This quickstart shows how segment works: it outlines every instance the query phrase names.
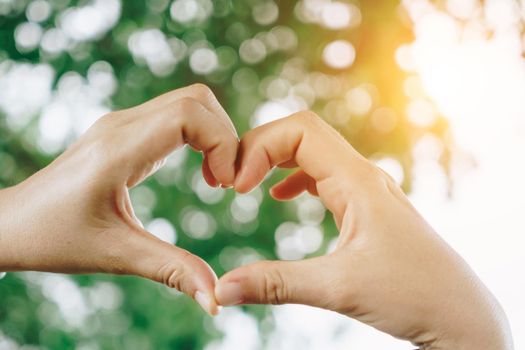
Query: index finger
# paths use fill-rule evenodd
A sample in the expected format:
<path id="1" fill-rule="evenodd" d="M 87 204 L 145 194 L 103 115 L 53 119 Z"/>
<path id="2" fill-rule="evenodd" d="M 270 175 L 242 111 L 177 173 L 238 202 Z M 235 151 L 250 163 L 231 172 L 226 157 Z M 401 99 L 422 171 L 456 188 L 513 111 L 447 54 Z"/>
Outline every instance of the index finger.
<path id="1" fill-rule="evenodd" d="M 240 192 L 247 192 L 259 184 L 270 169 L 281 164 L 288 165 L 294 162 L 309 176 L 315 180 L 319 195 L 325 204 L 337 216 L 342 219 L 350 193 L 363 192 L 359 189 L 375 168 L 362 156 L 335 130 L 313 113 L 305 111 L 264 125 L 250 131 L 241 139 L 240 154 L 240 167 L 235 183 L 235 189 Z"/>
<path id="2" fill-rule="evenodd" d="M 144 137 L 142 141 L 138 143 L 139 147 L 143 148 L 145 157 L 151 161 L 156 161 L 163 158 L 173 150 L 186 143 L 205 154 L 205 161 L 211 173 L 221 184 L 229 186 L 233 184 L 235 173 L 235 162 L 238 145 L 238 139 L 225 124 L 197 100 L 188 97 L 184 97 L 144 115 L 136 120 L 138 128 L 142 128 Z"/>
<path id="3" fill-rule="evenodd" d="M 197 83 L 191 85 L 173 90 L 149 100 L 138 106 L 134 107 L 129 110 L 139 115 L 154 111 L 161 107 L 169 105 L 179 100 L 186 98 L 191 98 L 199 102 L 215 116 L 224 125 L 237 137 L 237 132 L 230 118 L 215 96 L 212 90 L 206 85 L 201 83 Z"/>

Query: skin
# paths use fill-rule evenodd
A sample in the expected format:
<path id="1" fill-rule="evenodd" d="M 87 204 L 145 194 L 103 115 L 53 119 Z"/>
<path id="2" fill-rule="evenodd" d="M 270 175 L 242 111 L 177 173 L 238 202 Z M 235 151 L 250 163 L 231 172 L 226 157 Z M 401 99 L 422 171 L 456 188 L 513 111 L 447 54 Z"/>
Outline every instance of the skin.
<path id="1" fill-rule="evenodd" d="M 129 196 L 129 189 L 138 184 L 160 167 L 168 154 L 187 143 L 204 154 L 203 172 L 208 182 L 213 185 L 222 184 L 226 186 L 233 184 L 235 172 L 234 166 L 239 142 L 235 129 L 227 115 L 207 87 L 197 84 L 170 92 L 136 107 L 108 114 L 96 122 L 80 139 L 48 166 L 16 186 L 0 191 L 0 271 L 16 271 L 29 270 L 72 273 L 92 273 L 96 272 L 137 275 L 157 281 L 179 290 L 196 299 L 206 311 L 212 314 L 218 313 L 214 296 L 215 274 L 206 262 L 189 252 L 158 239 L 144 229 L 134 213 Z"/>
<path id="2" fill-rule="evenodd" d="M 300 261 L 263 261 L 244 266 L 225 274 L 219 281 L 215 289 L 217 301 L 223 305 L 252 304 L 266 303 L 273 304 L 296 303 L 310 305 L 338 312 L 361 321 L 395 337 L 407 340 L 423 349 L 461 349 L 507 350 L 513 348 L 512 339 L 505 316 L 495 299 L 461 257 L 454 252 L 433 230 L 418 213 L 392 179 L 359 154 L 334 130 L 311 112 L 303 112 L 262 126 L 248 132 L 241 140 L 240 155 L 240 168 L 233 187 L 242 194 L 256 187 L 273 167 L 299 167 L 298 171 L 271 188 L 271 195 L 278 200 L 289 200 L 306 191 L 320 198 L 333 215 L 340 232 L 337 249 L 328 255 Z"/>
<path id="3" fill-rule="evenodd" d="M 209 314 L 216 314 L 218 306 L 254 303 L 301 303 L 339 312 L 362 321 L 396 337 L 408 340 L 424 349 L 512 349 L 512 340 L 506 319 L 497 302 L 467 265 L 432 229 L 410 204 L 402 192 L 389 177 L 361 156 L 336 132 L 311 112 L 303 112 L 257 128 L 247 133 L 239 145 L 236 132 L 228 117 L 209 89 L 201 84 L 173 91 L 136 107 L 104 116 L 64 153 L 48 166 L 17 186 L 0 191 L 0 271 L 30 270 L 75 273 L 97 272 L 138 275 L 173 287 L 196 299 Z M 305 191 L 318 196 L 332 213 L 340 231 L 338 248 L 329 255 L 301 261 L 266 261 L 244 266 L 226 274 L 218 282 L 215 274 L 203 260 L 186 251 L 158 239 L 145 230 L 134 214 L 129 197 L 129 190 L 159 168 L 168 154 L 187 143 L 204 154 L 202 169 L 206 181 L 213 186 L 232 186 L 243 194 L 258 185 L 272 167 L 299 167 L 298 171 L 271 189 L 271 195 L 278 200 L 289 200 Z"/>

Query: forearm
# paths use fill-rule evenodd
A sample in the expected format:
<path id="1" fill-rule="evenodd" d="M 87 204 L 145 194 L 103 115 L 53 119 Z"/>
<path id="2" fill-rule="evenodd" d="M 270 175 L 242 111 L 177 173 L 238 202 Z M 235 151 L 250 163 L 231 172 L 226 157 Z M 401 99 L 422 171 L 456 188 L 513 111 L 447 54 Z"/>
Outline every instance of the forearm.
<path id="1" fill-rule="evenodd" d="M 34 205 L 35 199 L 33 193 L 34 189 L 27 185 L 29 180 L 26 181 L 14 186 L 0 190 L 0 271 L 14 271 L 33 270 L 38 269 L 38 264 L 34 263 L 41 260 L 40 253 L 55 243 L 51 240 L 42 242 L 38 233 L 48 231 L 48 227 L 38 214 Z M 58 212 L 55 216 L 59 217 Z"/>
<path id="2" fill-rule="evenodd" d="M 462 328 L 459 324 L 451 324 L 448 328 L 452 330 L 450 337 L 445 337 L 428 347 L 423 347 L 424 350 L 475 350 L 479 349 L 490 350 L 513 350 L 512 336 L 508 322 L 500 306 L 495 304 L 483 310 L 473 310 L 466 318 L 468 319 Z"/>
<path id="3" fill-rule="evenodd" d="M 0 271 L 4 272 L 9 271 L 18 270 L 20 265 L 16 263 L 15 254 L 16 256 L 15 247 L 15 243 L 12 238 L 16 236 L 16 229 L 14 223 L 14 218 L 15 212 L 13 208 L 14 187 L 0 190 Z"/>
<path id="4" fill-rule="evenodd" d="M 512 336 L 506 316 L 499 302 L 465 262 L 458 255 L 457 266 L 447 266 L 449 282 L 435 287 L 440 289 L 441 298 L 436 298 L 437 303 L 432 316 L 434 328 L 435 341 L 421 348 L 425 350 L 475 350 L 479 349 L 490 350 L 513 350 Z"/>

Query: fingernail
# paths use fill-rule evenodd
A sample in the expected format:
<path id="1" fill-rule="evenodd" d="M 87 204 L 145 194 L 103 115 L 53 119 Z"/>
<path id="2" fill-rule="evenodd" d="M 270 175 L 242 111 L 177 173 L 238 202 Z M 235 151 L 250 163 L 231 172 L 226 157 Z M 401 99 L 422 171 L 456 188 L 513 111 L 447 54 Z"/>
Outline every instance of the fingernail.
<path id="1" fill-rule="evenodd" d="M 239 283 L 234 283 L 230 282 L 230 283 L 217 284 L 215 292 L 217 299 L 221 305 L 225 306 L 229 306 L 241 304 L 243 301 L 243 294 L 241 286 Z"/>
<path id="2" fill-rule="evenodd" d="M 212 301 L 209 295 L 203 292 L 199 291 L 198 290 L 195 294 L 194 298 L 201 307 L 210 315 L 215 315 L 218 313 L 218 309 L 216 304 Z"/>

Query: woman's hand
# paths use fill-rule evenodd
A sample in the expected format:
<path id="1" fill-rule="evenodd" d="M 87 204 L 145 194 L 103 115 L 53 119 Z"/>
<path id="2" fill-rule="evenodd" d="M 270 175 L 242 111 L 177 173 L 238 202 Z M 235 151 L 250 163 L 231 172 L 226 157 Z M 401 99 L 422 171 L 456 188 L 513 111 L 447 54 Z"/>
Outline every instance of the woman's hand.
<path id="1" fill-rule="evenodd" d="M 235 162 L 238 146 L 237 134 L 228 117 L 209 89 L 201 84 L 173 91 L 133 108 L 108 114 L 95 123 L 77 142 L 47 167 L 17 186 L 0 191 L 0 271 L 30 270 L 75 273 L 100 272 L 139 275 L 165 284 L 181 291 L 196 299 L 211 315 L 218 311 L 214 297 L 215 274 L 202 259 L 157 238 L 145 230 L 134 214 L 128 190 L 156 171 L 171 152 L 187 143 L 204 154 L 203 174 L 210 185 L 232 185 L 235 177 Z"/>
<path id="2" fill-rule="evenodd" d="M 412 206 L 398 186 L 383 172 L 361 156 L 335 131 L 310 112 L 304 112 L 264 125 L 247 133 L 240 143 L 241 164 L 234 186 L 237 191 L 246 192 L 257 186 L 272 167 L 300 167 L 298 171 L 271 189 L 272 196 L 278 200 L 289 200 L 305 191 L 318 196 L 333 214 L 340 231 L 337 249 L 329 255 L 300 261 L 264 261 L 241 267 L 224 275 L 219 281 L 215 290 L 217 301 L 223 305 L 254 303 L 300 303 L 333 310 L 357 319 L 396 337 L 408 340 L 424 349 L 481 349 L 488 350 L 512 349 L 512 343 L 506 319 L 498 304 L 469 267 L 432 229 Z"/>

